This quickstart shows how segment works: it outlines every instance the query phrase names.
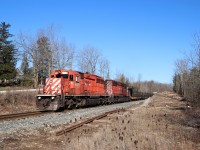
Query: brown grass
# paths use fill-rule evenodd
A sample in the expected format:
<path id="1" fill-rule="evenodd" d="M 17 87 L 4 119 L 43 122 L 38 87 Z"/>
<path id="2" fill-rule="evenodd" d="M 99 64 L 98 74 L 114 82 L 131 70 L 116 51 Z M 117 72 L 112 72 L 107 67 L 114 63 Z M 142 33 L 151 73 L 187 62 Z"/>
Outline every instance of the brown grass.
<path id="1" fill-rule="evenodd" d="M 55 136 L 55 134 L 51 134 L 45 133 L 45 128 L 39 135 L 32 136 L 27 139 L 16 142 L 19 149 L 31 149 L 29 150 L 38 149 L 50 149 L 77 150 L 95 150 L 93 149 L 102 150 L 117 150 L 115 149 L 124 150 L 152 150 L 156 149 L 163 150 L 186 150 L 184 149 L 193 150 L 200 149 L 200 133 L 198 128 L 190 127 L 184 123 L 186 118 L 185 111 L 189 110 L 169 109 L 171 108 L 167 106 L 172 106 L 181 107 L 185 105 L 184 102 L 174 99 L 157 95 L 152 97 L 153 101 L 146 107 L 142 106 L 134 110 L 130 111 L 122 112 L 114 114 L 102 119 L 107 121 L 94 122 L 88 125 L 86 125 L 73 131 L 61 136 Z"/>
<path id="2" fill-rule="evenodd" d="M 31 89 L 34 87 L 27 87 L 23 86 L 25 87 L 21 86 L 4 86 L 6 87 L 0 86 L 0 91 L 4 91 L 17 90 L 22 90 Z"/>
<path id="3" fill-rule="evenodd" d="M 66 145 L 64 149 L 86 150 L 90 149 L 91 150 L 95 149 L 99 150 L 106 149 L 112 150 L 117 149 L 123 150 L 141 149 L 139 150 L 148 149 L 160 149 L 164 150 L 195 149 L 200 149 L 200 145 L 196 144 L 200 142 L 200 134 L 198 129 L 193 128 L 183 125 L 182 122 L 184 119 L 183 113 L 179 110 L 172 110 L 167 107 L 166 108 L 166 104 L 172 104 L 173 102 L 166 98 L 161 99 L 161 97 L 154 96 L 154 101 L 150 107 L 143 107 L 133 111 L 120 114 L 116 114 L 116 118 L 111 120 L 113 123 L 103 127 L 96 129 L 85 128 L 79 129 L 75 135 L 71 134 L 67 134 L 62 137 L 65 144 Z"/>
<path id="4" fill-rule="evenodd" d="M 5 93 L 1 93 L 0 96 L 0 111 L 1 109 L 0 115 L 4 114 L 13 113 L 23 112 L 27 111 L 31 111 L 36 110 L 35 102 L 35 98 L 36 92 L 29 92 L 31 91 L 23 92 L 17 92 L 9 91 L 9 90 Z"/>

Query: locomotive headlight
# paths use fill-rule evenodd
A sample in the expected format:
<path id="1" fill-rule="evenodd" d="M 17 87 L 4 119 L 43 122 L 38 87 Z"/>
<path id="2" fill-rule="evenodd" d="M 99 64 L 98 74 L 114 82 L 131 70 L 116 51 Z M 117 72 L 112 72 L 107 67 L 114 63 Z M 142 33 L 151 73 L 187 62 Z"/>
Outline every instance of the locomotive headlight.
<path id="1" fill-rule="evenodd" d="M 51 97 L 52 100 L 56 98 L 55 97 Z"/>
<path id="2" fill-rule="evenodd" d="M 39 99 L 41 99 L 40 95 L 38 98 Z"/>

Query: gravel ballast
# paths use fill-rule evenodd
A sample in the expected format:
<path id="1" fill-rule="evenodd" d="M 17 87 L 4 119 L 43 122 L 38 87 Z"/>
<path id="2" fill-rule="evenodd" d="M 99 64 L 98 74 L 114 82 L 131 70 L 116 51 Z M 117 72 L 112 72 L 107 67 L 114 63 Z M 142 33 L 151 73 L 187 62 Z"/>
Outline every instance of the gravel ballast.
<path id="1" fill-rule="evenodd" d="M 46 114 L 38 116 L 28 117 L 30 118 L 8 120 L 0 122 L 0 141 L 1 141 L 6 137 L 2 135 L 11 135 L 9 134 L 16 135 L 14 134 L 22 135 L 26 135 L 35 133 L 36 134 L 41 134 L 39 133 L 41 129 L 45 130 L 45 132 L 52 129 L 53 128 L 60 125 L 65 125 L 75 121 L 76 120 L 78 120 L 94 116 L 109 111 L 117 109 L 126 108 L 130 107 L 135 105 L 136 106 L 144 101 L 136 101 L 134 102 L 129 102 L 110 105 L 93 107 L 89 108 L 76 109 L 62 112 L 58 112 Z"/>

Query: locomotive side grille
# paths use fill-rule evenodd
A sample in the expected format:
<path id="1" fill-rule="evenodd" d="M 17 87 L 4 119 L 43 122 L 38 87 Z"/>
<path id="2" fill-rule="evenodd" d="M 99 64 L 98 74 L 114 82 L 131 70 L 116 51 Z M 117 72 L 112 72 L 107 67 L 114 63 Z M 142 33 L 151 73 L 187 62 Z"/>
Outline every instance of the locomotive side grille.
<path id="1" fill-rule="evenodd" d="M 61 78 L 47 78 L 46 80 L 46 84 L 44 89 L 44 93 L 49 94 L 61 94 Z"/>

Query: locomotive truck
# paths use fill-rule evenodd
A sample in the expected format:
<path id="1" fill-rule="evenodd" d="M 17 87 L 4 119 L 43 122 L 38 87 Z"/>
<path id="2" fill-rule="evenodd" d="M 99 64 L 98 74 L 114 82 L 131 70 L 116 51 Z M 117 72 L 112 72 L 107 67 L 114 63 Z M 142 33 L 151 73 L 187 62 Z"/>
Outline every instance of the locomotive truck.
<path id="1" fill-rule="evenodd" d="M 128 95 L 128 89 L 127 85 L 126 85 L 114 80 L 105 80 L 101 77 L 93 74 L 85 73 L 80 72 L 71 70 L 54 70 L 46 80 L 45 86 L 44 86 L 42 91 L 36 97 L 36 105 L 39 110 L 50 110 L 55 111 L 64 108 L 76 108 L 90 106 L 109 104 L 114 103 L 125 102 L 130 101 L 130 97 Z"/>

